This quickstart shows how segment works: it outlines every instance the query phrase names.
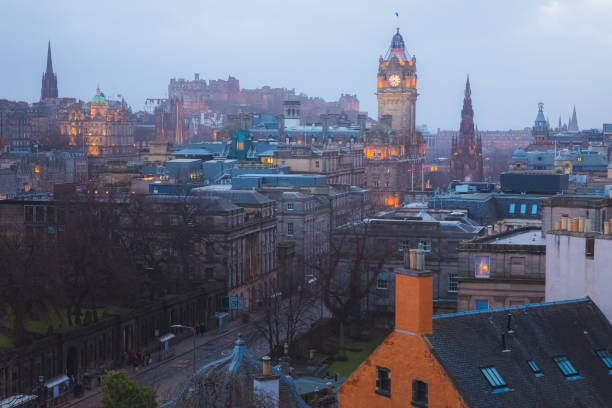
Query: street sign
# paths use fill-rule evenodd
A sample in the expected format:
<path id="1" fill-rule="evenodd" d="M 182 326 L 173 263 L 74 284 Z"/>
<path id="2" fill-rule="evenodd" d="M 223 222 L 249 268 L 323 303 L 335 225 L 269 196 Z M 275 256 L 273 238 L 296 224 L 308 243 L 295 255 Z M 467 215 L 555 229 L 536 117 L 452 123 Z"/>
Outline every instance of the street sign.
<path id="1" fill-rule="evenodd" d="M 232 310 L 240 310 L 244 308 L 244 300 L 238 297 L 229 297 L 229 308 Z"/>

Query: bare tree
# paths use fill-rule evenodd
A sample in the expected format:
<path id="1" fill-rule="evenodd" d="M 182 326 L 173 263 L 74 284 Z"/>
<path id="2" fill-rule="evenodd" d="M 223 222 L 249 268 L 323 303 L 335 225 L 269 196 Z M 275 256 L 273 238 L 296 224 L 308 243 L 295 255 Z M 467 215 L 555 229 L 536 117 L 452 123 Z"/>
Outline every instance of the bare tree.
<path id="1" fill-rule="evenodd" d="M 381 237 L 374 234 L 372 223 L 369 219 L 355 223 L 347 224 L 337 229 L 330 243 L 330 251 L 311 265 L 317 276 L 321 300 L 337 321 L 339 330 L 339 358 L 346 359 L 345 348 L 345 329 L 348 323 L 357 328 L 359 320 L 361 303 L 375 285 L 379 275 L 395 248 L 385 244 Z"/>
<path id="2" fill-rule="evenodd" d="M 259 294 L 258 298 L 262 301 L 260 309 L 263 313 L 263 318 L 254 322 L 258 331 L 266 338 L 269 348 L 269 354 L 273 356 L 282 354 L 285 342 L 291 351 L 292 350 L 298 335 L 305 329 L 309 327 L 314 318 L 313 313 L 314 304 L 316 299 L 310 289 L 303 285 L 288 284 L 286 293 L 282 293 L 279 288 L 272 290 L 268 293 Z"/>
<path id="3" fill-rule="evenodd" d="M 25 321 L 27 313 L 35 306 L 42 309 L 47 306 L 46 301 L 54 296 L 53 286 L 55 277 L 52 271 L 53 261 L 52 257 L 54 253 L 52 246 L 40 237 L 37 231 L 31 231 L 28 235 L 20 226 L 5 228 L 0 238 L 0 259 L 2 263 L 0 270 L 0 306 L 6 314 L 6 305 L 12 314 L 15 339 L 17 344 L 22 344 L 28 340 L 25 328 Z"/>

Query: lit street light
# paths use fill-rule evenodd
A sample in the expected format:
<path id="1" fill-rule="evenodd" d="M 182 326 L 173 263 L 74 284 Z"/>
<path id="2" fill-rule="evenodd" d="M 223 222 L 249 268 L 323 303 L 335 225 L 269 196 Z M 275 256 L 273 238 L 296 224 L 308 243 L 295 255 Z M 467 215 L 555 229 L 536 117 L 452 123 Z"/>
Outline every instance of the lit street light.
<path id="1" fill-rule="evenodd" d="M 194 327 L 189 326 L 181 324 L 176 324 L 169 326 L 172 328 L 184 328 L 191 329 L 193 333 L 193 372 L 195 375 L 196 367 L 196 331 Z"/>

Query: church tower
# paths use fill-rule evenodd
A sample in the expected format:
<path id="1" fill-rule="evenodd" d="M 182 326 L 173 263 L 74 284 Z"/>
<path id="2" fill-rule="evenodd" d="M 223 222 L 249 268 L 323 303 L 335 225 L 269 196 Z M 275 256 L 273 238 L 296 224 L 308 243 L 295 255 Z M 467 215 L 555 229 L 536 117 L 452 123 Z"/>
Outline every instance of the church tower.
<path id="1" fill-rule="evenodd" d="M 390 47 L 385 57 L 380 56 L 377 81 L 378 118 L 379 122 L 390 117 L 392 130 L 408 130 L 408 137 L 413 137 L 415 132 L 415 107 L 417 95 L 416 57 L 408 58 L 406 54 L 404 40 L 398 29 L 392 38 Z"/>
<path id="2" fill-rule="evenodd" d="M 453 138 L 452 143 L 451 172 L 454 179 L 461 181 L 483 181 L 484 177 L 483 172 L 482 142 L 480 136 L 476 137 L 474 128 L 473 111 L 471 97 L 471 90 L 469 76 L 467 77 L 463 106 L 461 113 L 461 120 L 459 138 Z"/>
<path id="3" fill-rule="evenodd" d="M 53 70 L 51 53 L 50 42 L 49 40 L 48 47 L 48 51 L 47 60 L 46 71 L 43 75 L 42 79 L 41 96 L 41 101 L 49 98 L 57 98 L 58 96 L 57 77 Z"/>
<path id="4" fill-rule="evenodd" d="M 543 111 L 543 107 L 544 105 L 541 101 L 538 105 L 538 112 L 532 128 L 532 134 L 534 139 L 533 144 L 540 146 L 549 145 L 551 144 L 550 137 L 550 127 L 548 122 L 545 117 Z"/>

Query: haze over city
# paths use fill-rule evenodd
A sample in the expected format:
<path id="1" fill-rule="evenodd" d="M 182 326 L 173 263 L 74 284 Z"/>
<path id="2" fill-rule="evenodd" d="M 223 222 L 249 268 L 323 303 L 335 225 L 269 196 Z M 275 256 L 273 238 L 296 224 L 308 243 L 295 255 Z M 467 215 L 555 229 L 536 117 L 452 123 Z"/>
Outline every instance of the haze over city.
<path id="1" fill-rule="evenodd" d="M 299 92 L 335 101 L 341 93 L 357 93 L 363 111 L 376 118 L 375 80 L 377 57 L 387 51 L 389 39 L 397 26 L 405 37 L 407 52 L 416 55 L 419 67 L 418 123 L 428 124 L 432 128 L 456 129 L 460 120 L 459 110 L 466 74 L 471 76 L 476 124 L 482 129 L 524 128 L 533 122 L 538 102 L 545 102 L 545 111 L 551 122 L 566 121 L 575 103 L 582 128 L 599 127 L 610 115 L 608 96 L 612 90 L 608 75 L 612 55 L 605 51 L 612 46 L 612 2 L 604 0 L 573 1 L 525 0 L 509 2 L 473 1 L 356 1 L 312 2 L 182 1 L 169 8 L 158 2 L 141 1 L 93 3 L 85 2 L 38 3 L 35 7 L 11 0 L 3 2 L 3 23 L 0 27 L 3 44 L 3 63 L 0 67 L 0 88 L 7 99 L 34 101 L 39 96 L 37 80 L 44 70 L 47 39 L 51 41 L 61 94 L 90 99 L 98 83 L 107 95 L 122 94 L 135 109 L 141 109 L 146 97 L 166 97 L 168 78 L 192 78 L 195 71 L 208 80 L 235 75 L 246 89 L 264 86 L 295 88 Z"/>
<path id="2" fill-rule="evenodd" d="M 609 408 L 612 400 L 612 114 L 610 107 L 612 48 L 612 0 L 564 0 L 256 1 L 38 1 L 28 8 L 23 1 L 5 0 L 1 4 L 0 123 L 0 408 L 275 408 L 502 407 Z"/>

